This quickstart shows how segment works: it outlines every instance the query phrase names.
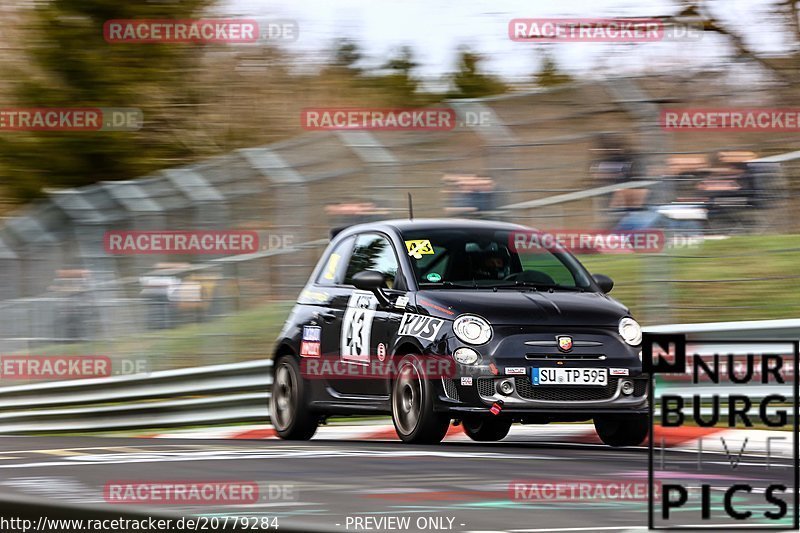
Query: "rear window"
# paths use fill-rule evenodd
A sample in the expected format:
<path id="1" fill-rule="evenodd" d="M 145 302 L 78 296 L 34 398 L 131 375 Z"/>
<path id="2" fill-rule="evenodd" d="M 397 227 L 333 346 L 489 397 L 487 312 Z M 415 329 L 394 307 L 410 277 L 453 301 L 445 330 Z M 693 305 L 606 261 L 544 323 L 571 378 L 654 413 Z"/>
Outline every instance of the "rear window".
<path id="1" fill-rule="evenodd" d="M 325 260 L 324 265 L 317 278 L 316 285 L 327 286 L 340 285 L 343 279 L 346 264 L 354 241 L 354 237 L 349 237 L 338 244 L 331 252 Z"/>

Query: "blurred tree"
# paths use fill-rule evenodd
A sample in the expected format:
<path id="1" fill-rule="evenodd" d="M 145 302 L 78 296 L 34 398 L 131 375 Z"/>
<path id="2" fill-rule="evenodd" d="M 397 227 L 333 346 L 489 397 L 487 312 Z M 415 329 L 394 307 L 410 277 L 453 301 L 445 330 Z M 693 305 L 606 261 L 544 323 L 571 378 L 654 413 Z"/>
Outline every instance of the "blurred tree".
<path id="1" fill-rule="evenodd" d="M 508 90 L 507 85 L 497 78 L 484 74 L 479 71 L 479 63 L 483 60 L 482 56 L 469 50 L 468 48 L 461 47 L 459 53 L 458 71 L 452 77 L 454 89 L 449 96 L 451 98 L 476 98 L 503 93 Z"/>
<path id="2" fill-rule="evenodd" d="M 359 45 L 354 41 L 342 38 L 337 40 L 335 44 L 335 49 L 334 53 L 333 66 L 340 69 L 344 69 L 355 75 L 359 74 L 362 70 L 355 65 L 362 59 L 362 56 Z"/>
<path id="3" fill-rule="evenodd" d="M 384 68 L 386 68 L 403 74 L 410 78 L 411 71 L 418 66 L 414 58 L 413 50 L 408 46 L 403 46 L 396 55 L 388 60 Z"/>
<path id="4" fill-rule="evenodd" d="M 193 147 L 184 140 L 186 125 L 195 121 L 199 106 L 209 101 L 210 93 L 191 81 L 205 46 L 200 44 L 109 44 L 103 38 L 103 24 L 110 19 L 183 19 L 201 16 L 217 0 L 183 0 L 179 2 L 120 2 L 116 0 L 52 0 L 38 3 L 23 14 L 24 40 L 19 44 L 23 60 L 4 68 L 14 107 L 132 107 L 142 109 L 145 123 L 141 130 L 132 132 L 70 132 L 64 131 L 0 132 L 0 169 L 5 188 L 19 201 L 41 196 L 43 187 L 74 187 L 106 180 L 130 179 L 187 160 L 193 153 Z"/>
<path id="5" fill-rule="evenodd" d="M 386 93 L 388 103 L 392 105 L 420 105 L 428 101 L 418 93 L 419 81 L 413 76 L 413 71 L 418 65 L 415 60 L 413 51 L 409 46 L 404 46 L 384 64 L 382 69 L 386 74 L 375 77 L 373 85 Z"/>
<path id="6" fill-rule="evenodd" d="M 797 99 L 796 85 L 800 78 L 800 0 L 768 0 L 761 9 L 766 20 L 775 21 L 775 31 L 783 33 L 786 38 L 786 52 L 781 54 L 769 53 L 761 53 L 730 24 L 715 17 L 710 6 L 714 3 L 704 0 L 677 0 L 681 10 L 671 15 L 659 17 L 667 26 L 672 25 L 691 24 L 702 29 L 702 31 L 723 36 L 732 48 L 735 57 L 754 61 L 784 83 L 789 90 L 784 96 L 793 100 Z M 713 7 L 724 8 L 726 3 L 722 2 Z"/>
<path id="7" fill-rule="evenodd" d="M 568 83 L 573 81 L 572 77 L 567 74 L 560 71 L 554 59 L 550 53 L 545 51 L 543 55 L 543 59 L 541 68 L 535 76 L 535 80 L 538 86 L 543 87 L 550 87 Z"/>
<path id="8" fill-rule="evenodd" d="M 359 44 L 351 39 L 340 38 L 333 41 L 332 46 L 332 52 L 327 63 L 323 65 L 316 80 L 320 84 L 328 87 L 329 91 L 324 98 L 330 101 L 342 99 L 349 100 L 363 95 L 363 89 L 369 89 L 369 82 L 365 79 L 363 69 L 357 65 L 363 57 Z"/>
<path id="9" fill-rule="evenodd" d="M 257 46 L 249 45 L 238 47 L 232 46 L 206 55 L 198 72 L 193 81 L 199 87 L 213 88 L 213 105 L 203 105 L 195 117 L 192 129 L 184 131 L 182 136 L 193 148 L 197 157 L 228 152 L 235 149 L 274 142 L 300 133 L 300 122 L 298 118 L 302 108 L 311 103 L 307 100 L 321 90 L 315 76 L 298 76 L 290 70 L 302 62 L 302 58 L 290 54 L 277 45 L 267 44 Z"/>

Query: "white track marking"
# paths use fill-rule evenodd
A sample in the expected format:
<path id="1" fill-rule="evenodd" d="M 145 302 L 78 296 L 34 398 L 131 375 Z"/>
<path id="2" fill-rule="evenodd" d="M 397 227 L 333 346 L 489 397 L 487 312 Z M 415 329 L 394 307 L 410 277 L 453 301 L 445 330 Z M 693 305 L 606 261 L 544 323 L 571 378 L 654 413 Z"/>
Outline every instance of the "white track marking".
<path id="1" fill-rule="evenodd" d="M 569 460 L 565 458 L 549 456 L 521 454 L 511 454 L 499 452 L 440 451 L 436 450 L 342 450 L 312 448 L 304 449 L 295 447 L 290 449 L 281 448 L 231 450 L 216 450 L 187 452 L 183 451 L 130 454 L 102 454 L 74 456 L 68 461 L 36 462 L 0 465 L 0 469 L 5 468 L 29 468 L 63 466 L 77 466 L 115 464 L 227 460 L 298 459 L 312 459 L 382 457 L 431 457 L 450 458 L 462 460 L 478 459 L 501 460 Z"/>

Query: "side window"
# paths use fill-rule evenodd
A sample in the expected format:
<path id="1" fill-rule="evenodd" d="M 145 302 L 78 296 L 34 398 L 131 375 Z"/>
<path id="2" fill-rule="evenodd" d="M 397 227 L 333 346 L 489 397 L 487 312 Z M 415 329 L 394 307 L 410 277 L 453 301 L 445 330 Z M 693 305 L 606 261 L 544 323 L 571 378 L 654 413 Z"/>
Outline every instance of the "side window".
<path id="1" fill-rule="evenodd" d="M 392 245 L 386 237 L 376 234 L 363 234 L 357 237 L 354 249 L 349 262 L 345 277 L 345 284 L 352 285 L 352 278 L 356 273 L 366 270 L 374 270 L 382 273 L 386 278 L 386 288 L 395 288 L 395 281 L 398 276 L 399 265 Z"/>
<path id="2" fill-rule="evenodd" d="M 351 237 L 344 240 L 335 247 L 325 261 L 323 269 L 320 272 L 316 281 L 316 285 L 329 286 L 341 284 L 348 254 L 353 244 L 354 238 Z"/>

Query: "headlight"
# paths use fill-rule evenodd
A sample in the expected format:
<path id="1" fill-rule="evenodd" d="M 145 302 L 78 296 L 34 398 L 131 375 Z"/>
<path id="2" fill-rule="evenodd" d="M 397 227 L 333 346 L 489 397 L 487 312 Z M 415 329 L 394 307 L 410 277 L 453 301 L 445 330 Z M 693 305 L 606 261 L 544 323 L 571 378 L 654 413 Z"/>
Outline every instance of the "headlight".
<path id="1" fill-rule="evenodd" d="M 634 319 L 627 317 L 620 320 L 619 325 L 619 332 L 626 343 L 633 346 L 640 345 L 642 341 L 642 330 L 639 324 Z"/>
<path id="2" fill-rule="evenodd" d="M 477 363 L 480 358 L 479 354 L 474 350 L 470 348 L 464 347 L 460 347 L 454 351 L 453 355 L 456 361 L 461 364 L 466 365 L 473 365 Z"/>
<path id="3" fill-rule="evenodd" d="M 479 345 L 484 344 L 490 340 L 492 336 L 492 330 L 491 326 L 487 321 L 480 317 L 475 315 L 463 315 L 456 318 L 452 327 L 457 338 L 463 342 L 474 345 Z"/>

